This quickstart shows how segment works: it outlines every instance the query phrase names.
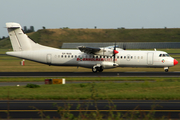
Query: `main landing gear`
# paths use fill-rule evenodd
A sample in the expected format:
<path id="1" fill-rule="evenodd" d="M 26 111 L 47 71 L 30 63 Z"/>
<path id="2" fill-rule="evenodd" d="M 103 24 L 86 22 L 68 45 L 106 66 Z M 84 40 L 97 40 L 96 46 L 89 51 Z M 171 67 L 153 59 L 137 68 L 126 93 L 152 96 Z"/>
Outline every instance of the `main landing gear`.
<path id="1" fill-rule="evenodd" d="M 92 72 L 95 73 L 98 71 L 101 72 L 103 71 L 103 67 L 99 65 L 96 65 L 92 67 Z"/>
<path id="2" fill-rule="evenodd" d="M 164 67 L 165 72 L 168 72 L 169 70 L 169 68 L 168 67 Z"/>

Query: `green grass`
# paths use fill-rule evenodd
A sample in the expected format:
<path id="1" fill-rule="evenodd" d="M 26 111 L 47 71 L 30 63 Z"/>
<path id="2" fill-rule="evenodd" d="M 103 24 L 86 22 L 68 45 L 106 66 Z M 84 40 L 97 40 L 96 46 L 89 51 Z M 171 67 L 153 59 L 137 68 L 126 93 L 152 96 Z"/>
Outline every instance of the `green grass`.
<path id="1" fill-rule="evenodd" d="M 59 79 L 64 78 L 67 80 L 65 81 L 103 81 L 101 82 L 106 81 L 158 81 L 159 83 L 159 81 L 163 82 L 161 81 L 168 82 L 176 82 L 176 81 L 180 82 L 180 78 L 178 77 L 55 77 Z M 42 82 L 46 79 L 54 79 L 51 77 L 0 77 L 0 82 Z"/>
<path id="2" fill-rule="evenodd" d="M 72 43 L 73 42 L 180 42 L 180 29 L 47 29 L 43 30 L 39 30 L 36 32 L 29 33 L 28 36 L 36 42 L 40 44 L 58 48 L 60 48 L 64 42 Z M 0 41 L 0 48 L 6 48 L 11 49 L 11 46 L 8 38 Z"/>
<path id="3" fill-rule="evenodd" d="M 135 99 L 156 100 L 176 100 L 180 99 L 180 93 L 179 95 L 180 89 L 179 91 L 180 82 L 150 82 L 146 81 L 142 83 L 116 83 L 112 82 L 104 83 L 106 82 L 98 83 L 86 83 L 76 84 L 54 85 L 42 85 L 38 88 L 26 88 L 25 86 L 21 86 L 17 87 L 18 86 L 10 87 L 0 87 L 0 98 L 3 99 L 70 99 L 78 99 L 76 100 L 85 99 Z"/>

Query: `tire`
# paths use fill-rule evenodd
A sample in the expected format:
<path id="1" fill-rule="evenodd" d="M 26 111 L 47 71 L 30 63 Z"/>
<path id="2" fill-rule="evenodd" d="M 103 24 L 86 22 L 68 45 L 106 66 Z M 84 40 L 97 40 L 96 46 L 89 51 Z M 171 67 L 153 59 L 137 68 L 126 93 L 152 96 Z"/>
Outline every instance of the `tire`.
<path id="1" fill-rule="evenodd" d="M 165 68 L 165 72 L 168 72 L 170 70 L 166 69 Z"/>
<path id="2" fill-rule="evenodd" d="M 102 72 L 103 70 L 102 65 L 99 70 L 99 72 Z"/>
<path id="3" fill-rule="evenodd" d="M 97 68 L 93 68 L 92 66 L 92 72 L 95 73 L 97 72 Z"/>

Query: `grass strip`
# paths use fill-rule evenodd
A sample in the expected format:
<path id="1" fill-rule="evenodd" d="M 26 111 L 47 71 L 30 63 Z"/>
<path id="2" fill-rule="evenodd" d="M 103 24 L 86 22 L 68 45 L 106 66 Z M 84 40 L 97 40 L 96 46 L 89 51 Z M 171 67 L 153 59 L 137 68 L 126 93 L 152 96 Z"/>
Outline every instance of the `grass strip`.
<path id="1" fill-rule="evenodd" d="M 50 84 L 52 85 L 42 85 L 38 88 L 27 88 L 24 86 L 12 86 L 0 87 L 0 98 L 3 99 L 13 99 L 11 100 L 20 99 L 50 99 L 54 100 L 65 99 L 69 100 L 74 99 L 78 100 L 83 99 L 91 99 L 95 100 L 102 99 L 121 99 L 126 100 L 130 99 L 149 100 L 179 100 L 180 98 L 179 90 L 180 82 L 150 82 L 147 81 L 143 82 L 131 83 L 127 82 L 121 83 L 109 82 L 93 83 L 95 82 L 90 83 L 72 84 L 57 85 Z"/>
<path id="2" fill-rule="evenodd" d="M 57 78 L 56 76 L 56 80 L 57 79 L 65 78 L 67 82 L 68 81 L 165 81 L 169 82 L 178 81 L 180 82 L 180 77 L 65 77 Z M 0 77 L 0 82 L 42 82 L 46 79 L 55 79 L 51 77 Z"/>

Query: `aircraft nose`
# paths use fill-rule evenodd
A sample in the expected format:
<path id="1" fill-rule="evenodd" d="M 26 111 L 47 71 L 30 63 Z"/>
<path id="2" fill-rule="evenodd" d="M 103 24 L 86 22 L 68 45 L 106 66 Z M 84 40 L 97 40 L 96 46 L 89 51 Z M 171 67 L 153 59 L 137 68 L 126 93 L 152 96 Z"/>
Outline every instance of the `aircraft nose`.
<path id="1" fill-rule="evenodd" d="M 178 64 L 178 62 L 175 58 L 174 61 L 174 65 Z"/>

